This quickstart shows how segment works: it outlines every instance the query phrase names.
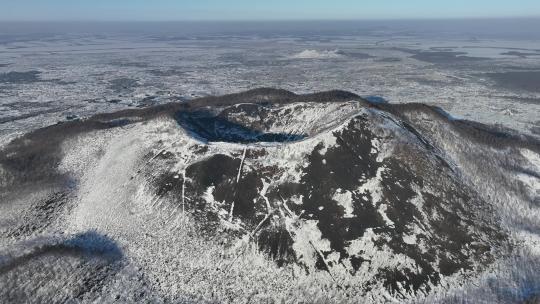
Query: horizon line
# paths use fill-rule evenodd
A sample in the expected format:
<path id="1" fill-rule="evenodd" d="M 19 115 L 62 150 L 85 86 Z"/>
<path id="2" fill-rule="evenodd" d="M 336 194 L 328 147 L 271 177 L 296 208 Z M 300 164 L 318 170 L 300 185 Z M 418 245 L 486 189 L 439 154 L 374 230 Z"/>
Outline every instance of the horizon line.
<path id="1" fill-rule="evenodd" d="M 143 19 L 124 19 L 120 20 L 108 19 L 46 19 L 32 20 L 22 19 L 0 20 L 0 23 L 18 22 L 25 23 L 54 22 L 63 23 L 61 22 L 80 23 L 96 23 L 100 22 L 115 23 L 146 22 L 151 23 L 184 22 L 221 22 L 225 23 L 230 22 L 253 22 L 251 23 L 261 22 L 338 22 L 379 21 L 439 21 L 462 20 L 497 20 L 520 19 L 540 19 L 540 15 L 532 15 L 530 16 L 473 16 L 451 17 L 438 18 L 434 17 L 413 17 L 391 18 L 313 18 L 306 18 L 260 19 L 168 19 L 161 20 Z"/>

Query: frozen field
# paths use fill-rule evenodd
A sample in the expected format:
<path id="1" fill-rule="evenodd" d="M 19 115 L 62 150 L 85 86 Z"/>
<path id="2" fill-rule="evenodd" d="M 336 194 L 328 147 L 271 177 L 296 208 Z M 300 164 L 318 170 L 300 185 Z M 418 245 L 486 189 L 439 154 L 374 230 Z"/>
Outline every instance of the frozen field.
<path id="1" fill-rule="evenodd" d="M 3 143 L 16 134 L 69 118 L 130 107 L 137 107 L 210 95 L 216 95 L 260 87 L 277 87 L 300 93 L 339 89 L 393 103 L 418 102 L 440 106 L 453 115 L 486 123 L 498 123 L 531 134 L 539 134 L 540 90 L 540 42 L 533 28 L 540 23 L 536 20 L 507 20 L 486 31 L 489 21 L 415 22 L 365 22 L 243 23 L 165 23 L 109 24 L 28 24 L 4 23 L 0 28 L 0 135 Z"/>

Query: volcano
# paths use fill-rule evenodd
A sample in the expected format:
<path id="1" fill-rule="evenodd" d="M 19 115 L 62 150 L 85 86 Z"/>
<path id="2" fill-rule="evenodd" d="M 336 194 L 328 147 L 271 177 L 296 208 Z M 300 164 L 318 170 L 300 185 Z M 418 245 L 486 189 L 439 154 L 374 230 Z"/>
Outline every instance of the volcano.
<path id="1" fill-rule="evenodd" d="M 282 90 L 263 88 L 240 93 L 116 112 L 61 123 L 27 133 L 3 147 L 0 156 L 0 298 L 7 302 L 130 302 L 134 301 L 195 303 L 222 302 L 372 302 L 451 302 L 479 296 L 503 302 L 531 301 L 540 295 L 539 280 L 526 269 L 536 262 L 539 245 L 540 141 L 512 130 L 458 119 L 438 108 L 421 104 L 372 103 L 350 92 L 337 91 L 300 95 Z M 519 259 L 520 275 L 512 276 Z M 514 286 L 508 293 L 505 283 Z"/>

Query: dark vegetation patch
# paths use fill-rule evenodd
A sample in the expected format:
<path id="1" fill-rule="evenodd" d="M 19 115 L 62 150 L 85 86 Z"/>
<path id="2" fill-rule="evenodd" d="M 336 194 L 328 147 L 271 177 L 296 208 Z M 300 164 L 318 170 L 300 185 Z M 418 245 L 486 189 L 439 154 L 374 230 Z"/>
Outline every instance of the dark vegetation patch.
<path id="1" fill-rule="evenodd" d="M 394 58 L 388 57 L 390 58 L 383 58 L 377 59 L 374 61 L 378 62 L 387 63 L 393 63 L 400 62 L 403 60 L 400 58 Z"/>
<path id="2" fill-rule="evenodd" d="M 228 52 L 230 53 L 225 53 L 218 56 L 217 61 L 218 62 L 234 63 L 239 64 L 243 63 L 246 58 L 246 56 L 244 52 Z"/>
<path id="3" fill-rule="evenodd" d="M 388 99 L 387 101 L 384 97 L 372 95 L 373 96 L 366 96 L 363 98 L 371 103 L 377 104 L 380 103 L 388 103 Z"/>
<path id="4" fill-rule="evenodd" d="M 468 137 L 493 147 L 506 147 L 510 146 L 527 148 L 535 151 L 540 152 L 540 142 L 530 137 L 518 133 L 501 125 L 487 125 L 472 121 L 466 120 L 460 120 L 453 124 L 458 128 L 462 136 Z"/>
<path id="5" fill-rule="evenodd" d="M 19 120 L 27 119 L 30 118 L 46 114 L 59 112 L 57 111 L 60 110 L 56 107 L 52 108 L 51 108 L 43 110 L 34 111 L 27 113 L 19 115 L 8 116 L 0 117 L 0 124 L 2 124 Z"/>
<path id="6" fill-rule="evenodd" d="M 540 122 L 537 122 L 537 123 L 530 128 L 530 129 L 533 134 L 540 135 Z"/>
<path id="7" fill-rule="evenodd" d="M 425 78 L 419 77 L 409 77 L 411 78 L 406 78 L 406 80 L 415 82 L 419 84 L 424 85 L 438 87 L 443 87 L 451 85 L 452 83 L 450 82 L 439 80 Z"/>
<path id="8" fill-rule="evenodd" d="M 108 88 L 116 92 L 131 91 L 133 88 L 138 86 L 138 81 L 134 79 L 128 78 L 117 78 L 119 79 L 114 79 L 108 82 L 110 83 L 110 84 Z"/>
<path id="9" fill-rule="evenodd" d="M 27 109 L 33 109 L 39 107 L 48 108 L 54 106 L 55 102 L 54 101 L 38 102 L 23 101 L 20 101 L 16 102 L 6 103 L 2 105 L 14 110 Z"/>
<path id="10" fill-rule="evenodd" d="M 161 77 L 181 76 L 185 76 L 187 72 L 185 71 L 183 71 L 178 68 L 174 68 L 165 70 L 157 69 L 147 70 L 149 71 L 147 72 L 154 76 Z"/>
<path id="11" fill-rule="evenodd" d="M 296 257 L 293 249 L 292 248 L 294 242 L 283 223 L 280 225 L 272 225 L 264 229 L 262 229 L 258 235 L 257 240 L 258 246 L 260 251 L 266 253 L 280 268 L 286 264 L 296 261 Z"/>
<path id="12" fill-rule="evenodd" d="M 296 102 L 341 102 L 355 100 L 362 100 L 358 95 L 349 92 L 336 90 L 302 95 L 298 95 L 286 90 L 269 88 L 260 88 L 238 93 L 220 96 L 202 97 L 189 102 L 189 107 L 220 106 L 228 106 L 242 103 L 267 104 L 284 104 Z"/>
<path id="13" fill-rule="evenodd" d="M 529 52 L 511 51 L 507 51 L 509 52 L 505 52 L 501 53 L 501 55 L 514 56 L 522 58 L 526 58 L 530 56 L 540 56 L 540 52 L 536 53 Z"/>
<path id="14" fill-rule="evenodd" d="M 77 82 L 65 81 L 58 79 L 51 79 L 43 80 L 40 76 L 42 72 L 34 70 L 30 71 L 22 72 L 13 71 L 5 73 L 0 73 L 0 83 L 3 83 L 11 85 L 22 84 L 26 84 L 42 82 L 55 83 L 59 85 L 65 85 L 74 84 Z"/>
<path id="15" fill-rule="evenodd" d="M 521 97 L 517 96 L 505 95 L 497 95 L 493 97 L 495 97 L 502 98 L 516 102 L 524 104 L 527 104 L 540 105 L 540 98 Z"/>
<path id="16" fill-rule="evenodd" d="M 34 205 L 32 205 L 31 209 L 24 214 L 19 222 L 21 224 L 16 227 L 12 227 L 7 233 L 7 237 L 14 237 L 29 236 L 37 232 L 41 232 L 54 222 L 63 212 L 69 201 L 69 194 L 65 192 L 59 192 L 51 195 L 46 198 L 39 201 Z"/>
<path id="17" fill-rule="evenodd" d="M 488 58 L 474 57 L 466 56 L 467 54 L 466 52 L 446 51 L 417 51 L 415 55 L 411 56 L 411 58 L 430 63 L 439 64 L 457 64 L 462 63 L 482 61 L 489 60 Z"/>
<path id="18" fill-rule="evenodd" d="M 160 103 L 160 99 L 159 96 L 147 96 L 138 102 L 137 107 L 151 107 L 156 105 Z"/>
<path id="19" fill-rule="evenodd" d="M 134 61 L 120 60 L 114 60 L 109 63 L 112 65 L 120 67 L 125 67 L 144 68 L 148 68 L 149 66 L 147 63 L 143 62 Z M 127 49 L 132 49 L 130 48 L 129 48 Z"/>
<path id="20" fill-rule="evenodd" d="M 51 82 L 55 83 L 59 85 L 68 85 L 75 84 L 78 82 L 72 81 L 67 81 L 59 79 L 51 79 L 47 80 L 43 80 L 46 82 Z"/>
<path id="21" fill-rule="evenodd" d="M 162 197 L 166 195 L 172 195 L 175 201 L 182 201 L 182 196 L 181 198 L 184 182 L 184 177 L 174 172 L 166 172 L 154 178 L 154 185 L 156 190 L 156 194 L 158 197 Z"/>
<path id="22" fill-rule="evenodd" d="M 423 113 L 436 120 L 450 127 L 463 137 L 495 148 L 512 147 L 526 148 L 540 153 L 540 142 L 532 137 L 517 133 L 517 132 L 501 125 L 488 125 L 468 120 L 456 119 L 452 118 L 450 114 L 438 107 L 417 103 L 410 103 L 406 104 L 372 104 L 371 106 L 380 110 L 391 113 L 402 120 L 412 126 L 416 126 L 419 124 L 408 117 L 415 117 L 418 113 Z"/>
<path id="23" fill-rule="evenodd" d="M 510 70 L 517 71 L 538 71 L 540 70 L 540 66 L 529 65 L 527 66 L 513 66 L 507 65 L 509 66 L 504 66 Z"/>
<path id="24" fill-rule="evenodd" d="M 389 110 L 417 129 L 430 141 L 437 145 L 444 145 L 440 141 L 459 140 L 477 145 L 473 148 L 467 148 L 468 144 L 464 144 L 457 157 L 461 158 L 463 162 L 468 163 L 467 168 L 455 167 L 457 171 L 464 170 L 461 174 L 469 174 L 467 170 L 473 170 L 475 175 L 483 178 L 483 183 L 476 184 L 482 191 L 486 191 L 487 184 L 499 184 L 499 190 L 519 197 L 525 201 L 536 201 L 525 188 L 523 184 L 511 183 L 508 177 L 518 172 L 523 172 L 523 168 L 515 161 L 513 157 L 522 158 L 517 149 L 527 149 L 540 154 L 540 141 L 533 135 L 522 134 L 499 125 L 488 125 L 466 120 L 458 120 L 449 118 L 435 108 L 419 104 L 408 104 L 406 105 L 397 105 Z M 484 151 L 493 150 L 489 153 L 509 155 L 505 158 L 498 155 L 486 156 Z M 427 115 L 430 119 L 418 119 L 419 112 Z M 485 199 L 497 198 L 489 195 Z M 446 131 L 451 132 L 446 139 Z M 530 175 L 535 172 L 525 172 Z"/>
<path id="25" fill-rule="evenodd" d="M 525 293 L 526 293 L 522 302 L 524 304 L 536 304 L 540 303 L 540 292 L 536 291 L 527 290 Z"/>
<path id="26" fill-rule="evenodd" d="M 430 47 L 429 49 L 433 51 L 452 51 L 459 48 L 460 47 L 454 46 L 448 46 L 443 47 Z"/>
<path id="27" fill-rule="evenodd" d="M 345 50 L 343 51 L 338 51 L 337 53 L 344 56 L 355 59 L 367 59 L 374 58 L 376 57 L 365 53 L 364 53 L 352 50 Z"/>
<path id="28" fill-rule="evenodd" d="M 512 90 L 516 90 L 532 92 L 540 92 L 540 71 L 514 71 L 510 72 L 488 73 L 480 75 L 487 77 L 495 82 L 497 86 L 508 89 Z"/>
<path id="29" fill-rule="evenodd" d="M 264 57 L 260 59 L 247 59 L 243 60 L 242 64 L 246 66 L 255 67 L 262 67 L 266 68 L 271 67 L 284 67 L 289 65 L 290 64 L 288 61 L 275 58 L 272 58 Z"/>
<path id="30" fill-rule="evenodd" d="M 32 71 L 22 72 L 10 71 L 12 72 L 4 73 L 0 74 L 0 83 L 19 84 L 25 84 L 38 82 L 42 81 L 39 76 L 42 73 L 38 71 Z"/>

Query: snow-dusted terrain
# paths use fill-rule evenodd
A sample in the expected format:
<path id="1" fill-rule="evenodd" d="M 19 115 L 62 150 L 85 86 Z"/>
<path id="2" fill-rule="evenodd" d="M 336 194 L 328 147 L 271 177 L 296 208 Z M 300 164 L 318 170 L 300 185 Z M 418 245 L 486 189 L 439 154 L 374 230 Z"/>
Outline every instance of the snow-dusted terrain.
<path id="1" fill-rule="evenodd" d="M 507 303 L 538 300 L 540 281 L 534 269 L 540 265 L 539 211 L 540 143 L 532 137 L 450 117 L 439 109 L 419 104 L 394 105 L 369 102 L 354 94 L 340 91 L 303 95 L 272 89 L 258 89 L 243 93 L 99 115 L 83 120 L 62 123 L 28 133 L 5 146 L 0 157 L 0 209 L 0 297 L 8 302 L 179 302 L 332 302 L 347 303 L 370 302 L 461 302 Z"/>
<path id="2" fill-rule="evenodd" d="M 468 24 L 463 21 L 447 24 L 430 23 L 406 24 L 383 22 L 379 23 L 249 24 L 112 24 L 98 25 L 70 24 L 0 24 L 0 142 L 6 142 L 15 135 L 71 117 L 81 117 L 125 108 L 157 104 L 203 96 L 229 94 L 259 87 L 277 87 L 300 93 L 339 89 L 395 103 L 418 102 L 438 106 L 456 116 L 486 123 L 498 123 L 539 137 L 540 87 L 540 38 L 534 29 L 540 27 L 539 21 L 499 21 L 490 23 Z"/>
<path id="3" fill-rule="evenodd" d="M 453 303 L 540 303 L 540 86 L 539 20 L 500 20 L 493 24 L 462 20 L 458 22 L 378 23 L 331 22 L 263 24 L 256 23 L 28 24 L 0 23 L 0 303 Z"/>

